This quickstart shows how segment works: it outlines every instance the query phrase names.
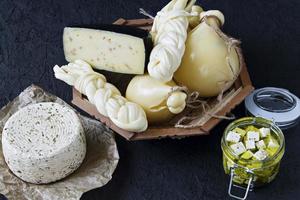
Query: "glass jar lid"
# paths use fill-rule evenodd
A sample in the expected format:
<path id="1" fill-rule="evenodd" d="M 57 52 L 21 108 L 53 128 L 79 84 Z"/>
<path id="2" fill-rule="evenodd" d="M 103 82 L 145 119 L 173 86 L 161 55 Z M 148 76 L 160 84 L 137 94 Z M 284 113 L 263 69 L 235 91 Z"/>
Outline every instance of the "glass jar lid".
<path id="1" fill-rule="evenodd" d="M 248 114 L 257 117 L 261 117 L 272 120 L 282 129 L 286 129 L 291 127 L 295 125 L 299 121 L 300 117 L 300 102 L 299 98 L 285 89 L 272 87 L 266 87 L 264 88 L 258 89 L 251 93 L 245 100 L 245 106 Z"/>

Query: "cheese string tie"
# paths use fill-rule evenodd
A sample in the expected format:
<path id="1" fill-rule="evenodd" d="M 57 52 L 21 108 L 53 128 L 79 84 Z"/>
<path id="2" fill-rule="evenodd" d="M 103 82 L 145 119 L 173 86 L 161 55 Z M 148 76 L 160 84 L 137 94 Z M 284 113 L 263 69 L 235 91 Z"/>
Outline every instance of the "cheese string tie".
<path id="1" fill-rule="evenodd" d="M 65 82 L 70 85 L 75 87 L 79 92 L 87 96 L 88 100 L 95 105 L 100 114 L 110 118 L 113 123 L 120 128 L 128 131 L 137 132 L 141 132 L 146 130 L 148 126 L 146 115 L 142 107 L 135 103 L 130 102 L 125 98 L 121 94 L 119 90 L 113 85 L 107 82 L 105 77 L 101 74 L 94 72 L 91 66 L 87 63 L 81 60 L 77 60 L 73 63 L 60 67 L 56 65 L 53 69 L 55 73 L 55 77 Z"/>
<path id="2" fill-rule="evenodd" d="M 219 119 L 232 120 L 236 119 L 235 115 L 233 113 L 229 113 L 226 115 L 217 115 L 210 112 L 211 107 L 209 105 L 207 102 L 208 101 L 201 101 L 200 107 L 201 105 L 202 109 L 202 113 L 203 113 L 200 117 L 198 116 L 184 116 L 182 117 L 176 122 L 174 127 L 179 128 L 190 128 L 199 127 L 200 124 L 203 119 L 203 115 L 207 115 L 214 118 Z"/>
<path id="3" fill-rule="evenodd" d="M 189 92 L 187 87 L 183 86 L 174 86 L 169 93 L 169 95 L 173 93 L 178 91 L 182 91 L 186 93 L 187 95 L 186 103 L 186 107 L 193 109 L 197 109 L 201 108 L 203 114 L 200 116 L 183 116 L 175 123 L 175 127 L 180 128 L 191 128 L 198 127 L 200 122 L 203 120 L 203 115 L 207 115 L 214 118 L 220 119 L 231 120 L 235 119 L 235 118 L 234 114 L 230 113 L 229 112 L 228 116 L 222 115 L 217 115 L 213 113 L 210 112 L 211 108 L 207 101 L 207 99 L 201 99 L 199 92 L 195 91 L 191 92 Z"/>

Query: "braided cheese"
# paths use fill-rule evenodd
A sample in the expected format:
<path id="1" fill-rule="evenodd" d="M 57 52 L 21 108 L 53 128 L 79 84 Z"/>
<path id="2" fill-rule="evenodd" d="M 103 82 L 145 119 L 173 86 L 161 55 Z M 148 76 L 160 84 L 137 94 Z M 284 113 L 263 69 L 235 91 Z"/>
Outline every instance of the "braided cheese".
<path id="1" fill-rule="evenodd" d="M 141 132 L 146 130 L 148 125 L 146 115 L 143 109 L 138 104 L 130 102 L 126 99 L 122 97 L 120 92 L 115 86 L 111 84 L 106 82 L 106 78 L 101 74 L 94 72 L 92 68 L 89 64 L 81 60 L 77 60 L 73 63 L 60 67 L 56 65 L 53 69 L 55 73 L 55 77 L 65 82 L 70 85 L 74 86 L 79 92 L 87 96 L 88 100 L 95 105 L 97 109 L 101 114 L 110 118 L 115 125 L 125 130 L 135 132 Z"/>
<path id="2" fill-rule="evenodd" d="M 187 17 L 192 15 L 188 12 L 191 8 L 191 7 L 195 2 L 194 0 L 190 1 L 187 5 L 188 0 L 173 0 L 160 11 L 156 15 L 152 29 L 151 34 L 154 39 L 154 47 L 150 55 L 150 59 L 148 65 L 148 71 L 150 76 L 161 81 L 166 82 L 172 80 L 173 74 L 178 68 L 185 50 L 185 43 L 187 36 L 187 30 L 189 22 Z"/>

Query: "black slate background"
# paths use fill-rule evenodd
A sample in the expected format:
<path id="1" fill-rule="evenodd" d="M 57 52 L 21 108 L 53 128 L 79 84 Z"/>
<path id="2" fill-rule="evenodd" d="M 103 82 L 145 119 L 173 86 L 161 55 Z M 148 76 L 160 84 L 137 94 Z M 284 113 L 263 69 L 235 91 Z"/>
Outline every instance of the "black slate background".
<path id="1" fill-rule="evenodd" d="M 65 84 L 53 78 L 52 67 L 56 64 L 65 64 L 62 46 L 62 31 L 65 26 L 72 24 L 84 24 L 109 23 L 120 17 L 129 18 L 139 18 L 138 9 L 141 7 L 153 14 L 169 1 L 165 0 L 144 1 L 140 0 L 125 1 L 117 0 L 62 0 L 58 1 L 50 0 L 39 1 L 17 0 L 0 0 L 0 103 L 1 107 L 16 96 L 25 88 L 33 82 L 69 102 L 71 98 L 71 88 Z M 224 121 L 212 131 L 211 136 L 196 137 L 179 140 L 168 139 L 151 141 L 129 142 L 118 136 L 117 140 L 121 159 L 110 183 L 103 187 L 91 191 L 83 195 L 82 199 L 144 200 L 171 199 L 195 200 L 200 199 L 227 199 L 228 177 L 223 173 L 221 156 L 220 141 L 224 128 L 230 122 Z M 219 9 L 224 12 L 226 19 L 224 30 L 231 35 L 242 40 L 242 46 L 247 64 L 254 84 L 257 88 L 267 86 L 285 87 L 300 97 L 300 53 L 299 49 L 300 39 L 300 0 L 250 0 L 228 0 L 224 1 L 210 0 L 197 0 L 206 9 Z M 262 188 L 257 189 L 249 195 L 249 199 L 298 199 L 300 195 L 300 158 L 299 153 L 300 125 L 286 131 L 286 154 L 283 160 L 280 173 L 274 182 Z M 244 108 L 242 104 L 233 112 L 239 116 L 244 116 Z"/>

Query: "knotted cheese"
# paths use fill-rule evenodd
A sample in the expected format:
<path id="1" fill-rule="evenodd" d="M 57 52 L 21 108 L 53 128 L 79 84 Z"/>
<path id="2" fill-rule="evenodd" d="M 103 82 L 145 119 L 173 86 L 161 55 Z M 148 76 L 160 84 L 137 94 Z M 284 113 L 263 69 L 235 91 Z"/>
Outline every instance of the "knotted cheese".
<path id="1" fill-rule="evenodd" d="M 70 85 L 74 86 L 79 92 L 87 96 L 88 100 L 95 105 L 97 109 L 101 114 L 110 118 L 115 125 L 123 129 L 128 131 L 139 132 L 146 131 L 148 124 L 145 112 L 138 104 L 130 102 L 122 96 L 118 89 L 113 85 L 106 82 L 106 78 L 101 74 L 94 72 L 91 66 L 87 63 L 81 60 L 77 60 L 73 63 L 70 63 L 61 67 L 57 66 L 54 67 L 55 77 L 65 82 Z"/>
<path id="2" fill-rule="evenodd" d="M 146 113 L 149 123 L 157 123 L 167 121 L 175 115 L 183 111 L 186 105 L 187 94 L 179 90 L 181 89 L 176 85 L 174 81 L 164 83 L 155 79 L 148 75 L 137 75 L 132 79 L 127 88 L 126 93 L 126 98 L 131 101 L 136 103 L 142 106 Z"/>
<path id="3" fill-rule="evenodd" d="M 173 74 L 178 68 L 185 50 L 185 43 L 187 36 L 187 30 L 189 22 L 187 16 L 191 16 L 189 12 L 192 6 L 195 2 L 195 0 L 187 1 L 189 0 L 173 0 L 168 4 L 156 15 L 151 32 L 152 37 L 154 40 L 154 47 L 150 55 L 150 60 L 148 66 L 148 71 L 150 76 L 161 81 L 166 82 L 172 80 Z"/>

